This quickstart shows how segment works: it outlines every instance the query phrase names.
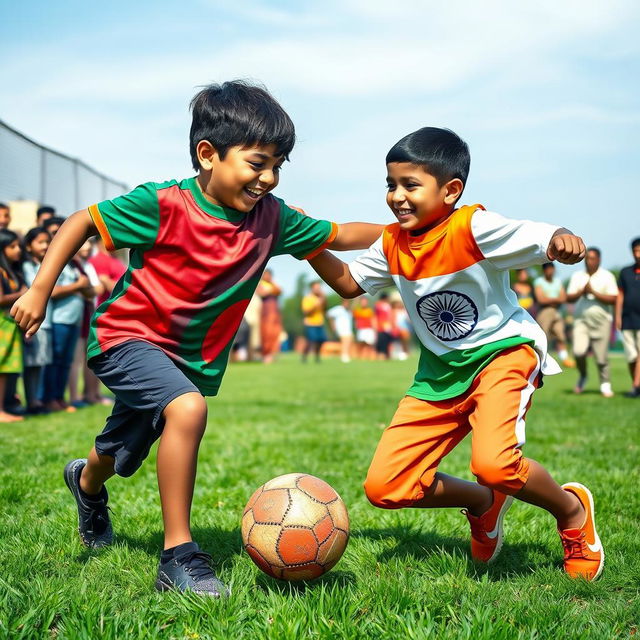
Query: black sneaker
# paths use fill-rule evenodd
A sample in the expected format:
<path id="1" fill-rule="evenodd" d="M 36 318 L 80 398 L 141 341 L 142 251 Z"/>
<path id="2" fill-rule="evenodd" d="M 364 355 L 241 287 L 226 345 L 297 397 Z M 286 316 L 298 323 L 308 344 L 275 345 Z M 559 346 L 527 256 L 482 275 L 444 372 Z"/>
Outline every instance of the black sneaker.
<path id="1" fill-rule="evenodd" d="M 635 387 L 630 391 L 625 393 L 624 396 L 628 398 L 639 398 L 640 396 L 640 389 L 639 387 Z"/>
<path id="2" fill-rule="evenodd" d="M 155 588 L 159 591 L 177 590 L 182 591 L 192 591 L 199 594 L 220 598 L 229 596 L 229 590 L 217 577 L 211 568 L 211 556 L 201 550 L 196 542 L 189 542 L 177 546 L 171 559 L 164 562 L 160 561 Z"/>
<path id="3" fill-rule="evenodd" d="M 89 499 L 81 493 L 79 483 L 80 475 L 87 461 L 86 459 L 75 459 L 66 465 L 64 471 L 64 480 L 76 500 L 79 518 L 78 529 L 82 543 L 86 546 L 92 548 L 100 548 L 111 544 L 113 539 L 113 533 L 107 506 L 108 494 L 105 486 L 95 499 Z"/>

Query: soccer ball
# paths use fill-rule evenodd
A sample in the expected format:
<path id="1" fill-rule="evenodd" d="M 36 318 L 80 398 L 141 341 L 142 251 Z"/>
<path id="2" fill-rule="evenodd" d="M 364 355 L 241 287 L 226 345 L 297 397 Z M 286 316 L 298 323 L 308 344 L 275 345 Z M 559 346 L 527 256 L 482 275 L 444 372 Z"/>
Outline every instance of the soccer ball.
<path id="1" fill-rule="evenodd" d="M 257 489 L 248 502 L 243 513 L 242 524 L 242 539 L 245 548 L 256 565 L 268 575 L 278 579 L 294 581 L 313 579 L 330 570 L 339 560 L 347 544 L 349 533 L 349 522 L 346 508 L 342 500 L 331 486 L 319 478 L 307 474 L 293 473 L 274 478 Z"/>

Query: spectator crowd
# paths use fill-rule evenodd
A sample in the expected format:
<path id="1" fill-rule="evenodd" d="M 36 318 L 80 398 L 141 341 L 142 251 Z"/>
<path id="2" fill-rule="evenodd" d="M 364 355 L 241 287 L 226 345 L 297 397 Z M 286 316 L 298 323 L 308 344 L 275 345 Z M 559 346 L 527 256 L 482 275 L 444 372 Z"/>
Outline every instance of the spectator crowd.
<path id="1" fill-rule="evenodd" d="M 122 262 L 108 253 L 100 239 L 84 244 L 62 272 L 55 286 L 40 331 L 26 340 L 9 314 L 11 307 L 33 282 L 51 241 L 65 219 L 57 216 L 54 207 L 42 206 L 37 211 L 35 225 L 23 235 L 11 230 L 11 212 L 7 205 L 0 203 L 0 422 L 20 422 L 27 416 L 60 411 L 74 412 L 93 403 L 111 404 L 112 400 L 102 395 L 99 382 L 86 365 L 86 344 L 92 315 L 97 305 L 107 298 L 127 268 Z M 23 383 L 23 398 L 17 393 L 20 377 Z"/>
<path id="2" fill-rule="evenodd" d="M 532 281 L 527 269 L 517 271 L 512 287 L 520 305 L 532 315 L 545 332 L 550 347 L 554 348 L 565 367 L 575 367 L 578 373 L 573 392 L 582 394 L 587 384 L 588 358 L 592 357 L 595 363 L 599 390 L 603 397 L 609 398 L 614 395 L 610 378 L 609 355 L 610 347 L 616 337 L 616 332 L 620 332 L 631 379 L 631 390 L 625 393 L 625 397 L 640 398 L 640 257 L 640 237 L 631 241 L 632 264 L 622 269 L 618 278 L 610 271 L 601 267 L 601 251 L 596 247 L 588 247 L 582 268 L 571 275 L 566 288 L 555 272 L 554 263 L 547 263 L 542 266 L 542 274 Z M 569 353 L 569 346 L 574 354 L 572 358 Z"/>

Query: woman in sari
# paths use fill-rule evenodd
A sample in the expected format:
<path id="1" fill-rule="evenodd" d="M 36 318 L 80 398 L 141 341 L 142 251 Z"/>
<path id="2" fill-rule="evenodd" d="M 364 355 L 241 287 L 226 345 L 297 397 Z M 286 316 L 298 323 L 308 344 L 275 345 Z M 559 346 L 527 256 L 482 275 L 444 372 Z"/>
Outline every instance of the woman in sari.
<path id="1" fill-rule="evenodd" d="M 273 282 L 273 276 L 271 271 L 267 268 L 264 272 L 261 280 L 256 291 L 262 300 L 261 323 L 261 346 L 263 362 L 267 364 L 272 362 L 275 356 L 279 352 L 280 346 L 280 338 L 282 331 L 282 321 L 278 302 L 278 298 L 281 293 L 280 287 Z"/>

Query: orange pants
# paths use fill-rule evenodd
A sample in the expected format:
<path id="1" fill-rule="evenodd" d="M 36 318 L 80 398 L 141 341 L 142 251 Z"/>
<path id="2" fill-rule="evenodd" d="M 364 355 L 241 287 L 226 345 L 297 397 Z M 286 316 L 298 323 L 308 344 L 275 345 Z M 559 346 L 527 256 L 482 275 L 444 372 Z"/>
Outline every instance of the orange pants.
<path id="1" fill-rule="evenodd" d="M 471 470 L 479 483 L 511 495 L 517 493 L 527 481 L 529 465 L 520 448 L 525 442 L 525 416 L 539 382 L 539 359 L 534 350 L 526 344 L 506 350 L 497 356 L 478 374 L 469 390 L 458 397 L 441 401 L 428 401 L 406 396 L 401 401 L 389 427 L 384 431 L 371 463 L 364 486 L 367 497 L 373 505 L 383 508 L 398 508 L 410 506 L 424 497 L 432 484 L 440 461 L 471 431 L 472 435 Z"/>

